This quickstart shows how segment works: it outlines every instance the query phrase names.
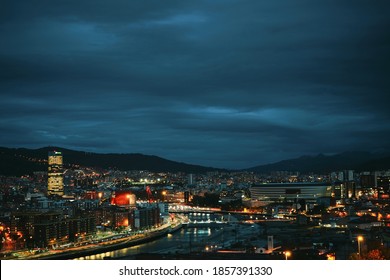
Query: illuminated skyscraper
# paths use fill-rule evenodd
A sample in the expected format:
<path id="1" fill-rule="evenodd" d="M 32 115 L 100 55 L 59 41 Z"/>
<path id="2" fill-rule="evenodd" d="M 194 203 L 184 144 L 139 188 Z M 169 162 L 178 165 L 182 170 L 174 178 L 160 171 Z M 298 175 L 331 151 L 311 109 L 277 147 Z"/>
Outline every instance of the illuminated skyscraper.
<path id="1" fill-rule="evenodd" d="M 48 195 L 57 195 L 61 196 L 64 194 L 63 179 L 63 163 L 62 152 L 53 151 L 48 153 Z"/>

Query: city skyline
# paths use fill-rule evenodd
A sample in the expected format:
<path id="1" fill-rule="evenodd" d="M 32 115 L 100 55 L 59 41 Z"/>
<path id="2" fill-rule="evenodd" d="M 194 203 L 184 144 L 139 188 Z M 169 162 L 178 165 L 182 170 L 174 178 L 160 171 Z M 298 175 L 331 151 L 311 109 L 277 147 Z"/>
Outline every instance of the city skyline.
<path id="1" fill-rule="evenodd" d="M 276 1 L 271 3 L 255 1 L 173 1 L 167 2 L 117 1 L 110 3 L 103 1 L 70 1 L 55 3 L 43 0 L 32 3 L 26 1 L 5 1 L 0 19 L 0 35 L 5 39 L 0 46 L 0 88 L 2 99 L 0 146 L 35 148 L 53 146 L 98 153 L 141 153 L 193 164 L 223 168 L 246 168 L 305 155 L 332 154 L 355 150 L 389 152 L 390 129 L 388 123 L 390 42 L 387 35 L 390 22 L 386 12 L 389 7 L 388 1 L 354 1 L 353 5 L 346 1 L 312 3 L 308 1 Z"/>
<path id="2" fill-rule="evenodd" d="M 280 171 L 263 174 L 252 172 L 232 172 L 215 170 L 201 174 L 178 172 L 154 172 L 150 170 L 120 170 L 102 157 L 94 158 L 94 166 L 100 161 L 111 166 L 106 169 L 71 164 L 65 165 L 60 147 L 39 149 L 38 154 L 23 148 L 24 155 L 13 149 L 7 154 L 7 149 L 1 149 L 0 153 L 12 163 L 17 158 L 46 167 L 47 171 L 35 171 L 32 175 L 12 176 L 0 175 L 0 238 L 0 259 L 67 259 L 82 260 L 115 259 L 204 259 L 323 260 L 381 260 L 389 258 L 390 224 L 389 200 L 390 188 L 390 170 L 361 171 L 341 170 L 336 163 L 332 164 L 332 172 L 306 174 L 299 172 Z M 71 157 L 87 157 L 88 153 L 66 150 Z M 43 151 L 47 159 L 40 158 Z M 35 168 L 30 165 L 29 173 Z"/>

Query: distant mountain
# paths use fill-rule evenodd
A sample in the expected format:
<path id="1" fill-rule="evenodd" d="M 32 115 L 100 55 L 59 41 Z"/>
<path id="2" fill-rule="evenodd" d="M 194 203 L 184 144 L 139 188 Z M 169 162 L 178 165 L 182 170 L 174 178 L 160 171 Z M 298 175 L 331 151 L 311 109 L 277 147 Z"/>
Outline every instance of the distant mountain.
<path id="1" fill-rule="evenodd" d="M 103 154 L 78 151 L 57 147 L 46 147 L 38 149 L 14 148 L 0 148 L 0 175 L 13 176 L 19 176 L 31 173 L 35 171 L 47 171 L 47 162 L 48 152 L 53 150 L 62 151 L 63 157 L 64 165 L 77 165 L 90 167 L 109 168 L 121 170 L 148 170 L 154 172 L 175 172 L 198 173 L 204 173 L 210 171 L 221 170 L 215 168 L 189 164 L 168 160 L 160 157 L 140 154 L 117 154 L 113 153 L 109 154 Z"/>
<path id="2" fill-rule="evenodd" d="M 0 175 L 11 176 L 18 176 L 30 174 L 35 171 L 47 171 L 47 160 L 48 152 L 55 150 L 63 152 L 65 166 L 76 165 L 87 167 L 94 167 L 106 169 L 131 170 L 148 170 L 152 172 L 175 172 L 198 173 L 205 173 L 209 171 L 226 171 L 226 170 L 189 164 L 168 160 L 157 156 L 145 155 L 137 153 L 131 154 L 117 154 L 113 153 L 107 154 L 93 153 L 73 150 L 57 147 L 46 147 L 38 149 L 14 148 L 4 148 L 0 147 Z M 316 173 L 329 172 L 348 169 L 359 171 L 363 171 L 386 170 L 390 169 L 390 154 L 378 154 L 366 152 L 346 152 L 341 154 L 331 155 L 303 156 L 298 158 L 280 161 L 275 163 L 257 166 L 245 170 L 260 173 L 265 173 L 277 171 L 286 171 L 306 173 L 312 172 Z"/>
<path id="3" fill-rule="evenodd" d="M 350 169 L 358 171 L 364 171 L 385 170 L 390 169 L 390 156 L 388 155 L 365 152 L 347 152 L 329 156 L 321 154 L 315 156 L 303 156 L 298 158 L 286 160 L 270 164 L 256 166 L 247 170 L 259 173 L 265 173 L 277 171 L 286 171 L 306 173 L 311 172 L 319 173 Z"/>

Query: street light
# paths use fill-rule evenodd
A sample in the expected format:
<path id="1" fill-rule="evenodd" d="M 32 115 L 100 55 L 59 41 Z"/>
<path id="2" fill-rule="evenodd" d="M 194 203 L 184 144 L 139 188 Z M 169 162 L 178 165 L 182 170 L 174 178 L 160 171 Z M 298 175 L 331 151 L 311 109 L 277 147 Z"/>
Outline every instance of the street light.
<path id="1" fill-rule="evenodd" d="M 167 191 L 163 190 L 161 194 L 162 194 L 163 201 L 165 201 L 165 198 L 167 194 Z"/>
<path id="2" fill-rule="evenodd" d="M 359 236 L 357 237 L 358 243 L 358 251 L 359 259 L 361 259 L 361 243 L 364 239 L 363 236 Z"/>
<path id="3" fill-rule="evenodd" d="M 291 252 L 290 251 L 286 251 L 285 253 L 284 251 L 285 257 L 285 258 L 287 261 L 289 256 L 290 257 L 291 256 Z"/>

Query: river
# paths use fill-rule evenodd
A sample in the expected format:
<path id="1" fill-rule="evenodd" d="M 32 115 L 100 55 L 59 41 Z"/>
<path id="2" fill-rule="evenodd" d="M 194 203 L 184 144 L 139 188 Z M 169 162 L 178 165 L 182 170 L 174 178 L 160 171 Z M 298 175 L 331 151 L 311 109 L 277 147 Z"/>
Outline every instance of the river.
<path id="1" fill-rule="evenodd" d="M 96 260 L 108 258 L 117 259 L 133 259 L 135 255 L 143 253 L 186 253 L 205 250 L 208 247 L 212 247 L 222 248 L 241 240 L 257 235 L 261 230 L 260 226 L 234 224 L 236 225 L 221 224 L 212 226 L 203 225 L 198 222 L 219 221 L 225 218 L 221 215 L 217 214 L 208 214 L 200 215 L 192 214 L 188 217 L 193 221 L 196 220 L 198 224 L 193 224 L 161 238 L 147 243 L 131 247 L 93 255 L 77 258 L 75 260 Z"/>

